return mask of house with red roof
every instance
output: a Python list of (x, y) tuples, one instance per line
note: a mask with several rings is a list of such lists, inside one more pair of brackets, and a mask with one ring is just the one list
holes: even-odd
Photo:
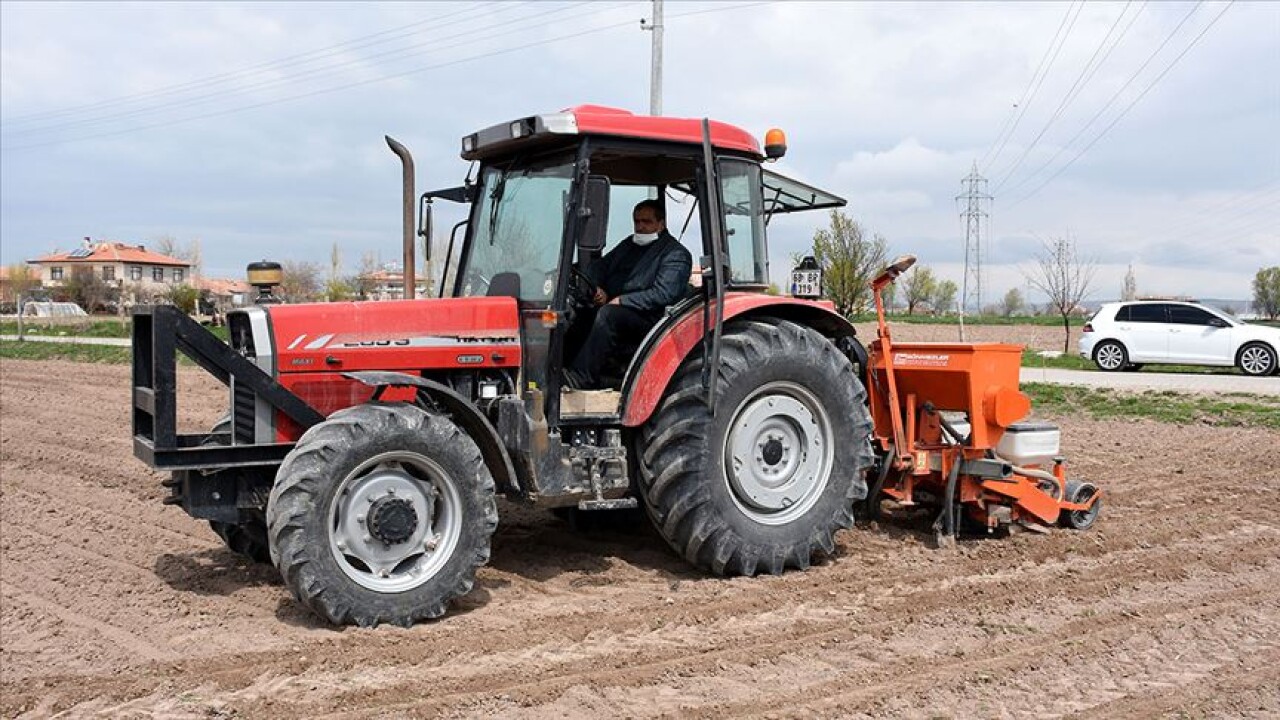
[(125, 295), (139, 301), (164, 295), (174, 286), (193, 283), (191, 262), (147, 250), (144, 245), (132, 245), (116, 242), (94, 242), (86, 236), (81, 247), (68, 252), (58, 252), (27, 261), (28, 265), (36, 268), (43, 287), (57, 287), (77, 273), (90, 272), (102, 279), (108, 285), (121, 289)]

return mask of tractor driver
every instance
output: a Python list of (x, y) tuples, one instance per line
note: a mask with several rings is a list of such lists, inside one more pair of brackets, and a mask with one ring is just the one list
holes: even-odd
[[(584, 273), (596, 286), (592, 307), (586, 308), (570, 329), (566, 343), (566, 356), (573, 359), (566, 365), (565, 378), (567, 386), (581, 389), (602, 388), (601, 370), (609, 359), (624, 353), (629, 357), (649, 330), (659, 321), (666, 307), (678, 301), (686, 291), (692, 265), (692, 255), (667, 230), (665, 208), (659, 200), (649, 199), (640, 202), (633, 209), (634, 233), (590, 266)], [(568, 354), (577, 346), (576, 355)]]

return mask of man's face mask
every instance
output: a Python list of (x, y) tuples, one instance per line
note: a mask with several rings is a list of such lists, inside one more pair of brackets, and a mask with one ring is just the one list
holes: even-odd
[(652, 243), (659, 237), (659, 233), (635, 233), (632, 237), (632, 241), (639, 246), (646, 246)]

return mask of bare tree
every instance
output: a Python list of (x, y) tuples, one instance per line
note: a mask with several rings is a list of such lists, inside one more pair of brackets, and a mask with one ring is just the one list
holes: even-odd
[(830, 226), (815, 232), (813, 243), (813, 255), (823, 269), (823, 293), (835, 303), (838, 312), (847, 316), (864, 312), (871, 303), (870, 281), (886, 264), (887, 241), (878, 234), (869, 239), (856, 221), (834, 209), (830, 216)]
[(91, 314), (108, 309), (108, 306), (118, 301), (119, 293), (118, 289), (110, 285), (88, 267), (81, 267), (72, 269), (70, 276), (56, 292), (55, 297), (75, 302)]
[(317, 299), (323, 290), (320, 279), (321, 269), (317, 263), (311, 262), (286, 260), (281, 263), (282, 269), (282, 281), (279, 289), (285, 300), (289, 302), (308, 302)]
[(165, 234), (148, 239), (152, 251), (162, 255), (186, 261), (190, 264), (192, 277), (197, 277), (201, 276), (202, 262), (202, 251), (200, 239), (195, 239), (185, 244), (173, 235)]
[(1280, 266), (1275, 266), (1258, 270), (1253, 281), (1254, 306), (1255, 312), (1266, 315), (1268, 319), (1275, 320), (1280, 314)]
[(1088, 292), (1096, 269), (1096, 262), (1090, 258), (1080, 259), (1073, 237), (1061, 237), (1048, 241), (1042, 241), (1042, 251), (1038, 254), (1036, 267), (1024, 273), (1029, 283), (1048, 297), (1050, 308), (1062, 317), (1064, 329), (1064, 353), (1070, 353), (1070, 316)]
[(376, 274), (377, 270), (377, 263), (374, 254), (367, 251), (361, 258), (360, 267), (355, 274), (346, 279), (345, 284), (355, 298), (361, 300), (367, 300), (376, 288), (377, 284)]
[(902, 284), (908, 315), (913, 315), (916, 308), (922, 303), (927, 303), (937, 290), (937, 281), (931, 269), (916, 265), (907, 276)]

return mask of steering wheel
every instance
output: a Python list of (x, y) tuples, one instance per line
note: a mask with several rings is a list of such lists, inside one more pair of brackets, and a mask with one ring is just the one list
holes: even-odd
[(571, 274), (570, 282), (567, 289), (569, 298), (575, 306), (589, 307), (594, 304), (594, 298), (597, 288), (596, 284), (584, 273), (571, 264), (570, 268)]

